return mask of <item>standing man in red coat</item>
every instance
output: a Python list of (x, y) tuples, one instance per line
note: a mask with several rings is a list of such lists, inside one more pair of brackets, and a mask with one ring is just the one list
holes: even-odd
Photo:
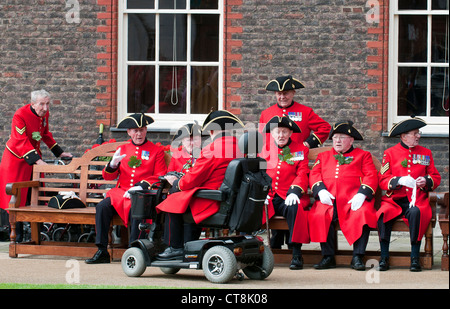
[(358, 270), (366, 270), (362, 259), (365, 253), (369, 235), (369, 228), (376, 228), (376, 214), (373, 196), (378, 188), (378, 178), (377, 171), (370, 153), (361, 149), (352, 147), (354, 140), (363, 140), (362, 136), (353, 126), (351, 121), (335, 123), (329, 135), (333, 142), (333, 149), (319, 154), (310, 174), (310, 186), (316, 200), (310, 211), (309, 218), (310, 233), (311, 241), (320, 243), (323, 257), (319, 264), (313, 266), (317, 269), (335, 268), (335, 222), (339, 220), (340, 227), (348, 243), (353, 246), (353, 257), (351, 263), (352, 268)]
[(433, 157), (430, 150), (418, 144), (422, 133), (418, 130), (427, 124), (422, 119), (413, 117), (398, 123), (391, 129), (389, 136), (400, 136), (400, 143), (388, 149), (384, 152), (380, 175), (380, 186), (382, 190), (386, 190), (386, 194), (382, 197), (381, 205), (377, 213), (381, 252), (381, 258), (378, 270), (385, 271), (389, 269), (389, 246), (392, 226), (397, 218), (402, 217), (409, 224), (411, 247), (411, 271), (421, 271), (421, 266), (419, 260), (420, 243), (432, 217), (432, 213), (428, 198), (428, 192), (435, 190), (440, 185), (441, 177), (434, 165)]
[(237, 139), (228, 131), (244, 128), (243, 124), (236, 116), (229, 112), (224, 110), (218, 110), (210, 113), (205, 120), (202, 128), (202, 132), (208, 132), (211, 137), (211, 143), (203, 148), (199, 157), (190, 171), (179, 179), (175, 180), (169, 180), (172, 186), (170, 193), (165, 201), (161, 203), (156, 207), (158, 211), (166, 212), (165, 225), (164, 240), (168, 247), (164, 252), (157, 256), (161, 259), (174, 259), (180, 257), (183, 253), (184, 242), (185, 240), (183, 230), (183, 213), (187, 212), (189, 208), (194, 220), (197, 224), (219, 211), (220, 203), (216, 201), (193, 197), (196, 191), (202, 189), (210, 189), (215, 190), (219, 189), (223, 181), (228, 164), (234, 159), (244, 155), (240, 152), (237, 145)]
[(166, 174), (167, 168), (164, 158), (164, 150), (146, 139), (147, 129), (147, 125), (153, 123), (153, 119), (141, 113), (137, 113), (126, 117), (118, 124), (117, 128), (127, 128), (127, 133), (131, 139), (129, 143), (122, 145), (118, 148), (113, 156), (111, 161), (107, 164), (102, 173), (104, 180), (113, 180), (118, 178), (116, 187), (108, 191), (104, 200), (97, 204), (96, 209), (96, 243), (98, 250), (92, 258), (85, 261), (87, 264), (110, 263), (110, 256), (107, 250), (108, 238), (108, 233), (111, 221), (113, 217), (116, 213), (120, 216), (126, 226), (131, 225), (130, 239), (130, 243), (139, 238), (138, 220), (132, 220), (129, 223), (129, 217), (131, 205), (130, 194), (131, 191), (147, 189), (154, 183), (158, 181), (158, 177)]
[[(266, 202), (268, 205), (268, 217), (270, 218), (275, 215), (280, 215), (286, 218), (289, 229), (289, 234), (288, 245), (293, 249), (293, 255), (290, 266), (291, 270), (303, 269), (303, 260), (301, 252), (302, 243), (309, 243), (308, 222), (308, 215), (306, 209), (309, 205), (309, 197), (307, 193), (308, 187), (308, 177), (309, 173), (308, 162), (308, 157), (309, 149), (304, 145), (293, 141), (291, 136), (301, 133), (300, 129), (295, 122), (286, 117), (274, 116), (266, 125), (263, 132), (270, 132), (273, 140), (272, 147), (263, 151), (260, 156), (268, 162), (267, 174), (272, 178), (272, 189), (268, 194)], [(279, 237), (275, 236), (270, 239), (272, 249), (281, 246)]]
[[(309, 148), (315, 148), (322, 144), (328, 137), (331, 128), (330, 124), (317, 115), (311, 108), (294, 101), (294, 96), (297, 89), (304, 88), (300, 81), (289, 76), (281, 76), (269, 82), (266, 87), (266, 90), (275, 92), (277, 104), (273, 105), (262, 112), (260, 118), (259, 122), (261, 130), (269, 120), (276, 116), (286, 116), (296, 123), (302, 132), (292, 136), (292, 140), (297, 143), (302, 143)], [(265, 136), (266, 141), (270, 139), (270, 135), (268, 132)]]
[[(0, 209), (7, 209), (11, 196), (6, 195), (5, 188), (7, 183), (31, 180), (33, 164), (46, 164), (42, 159), (42, 153), (40, 147), (41, 141), (45, 143), (56, 157), (72, 157), (71, 153), (66, 152), (58, 145), (49, 129), (49, 112), (51, 97), (47, 91), (43, 90), (31, 91), (31, 102), (17, 110), (14, 115), (12, 121), (11, 134), (5, 148), (0, 166)], [(25, 206), (27, 199), (28, 189), (21, 189), (21, 206)], [(21, 231), (20, 227), (17, 231)]]

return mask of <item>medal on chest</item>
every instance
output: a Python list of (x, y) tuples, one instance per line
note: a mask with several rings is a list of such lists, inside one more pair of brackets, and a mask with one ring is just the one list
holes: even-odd
[(430, 164), (430, 156), (425, 155), (413, 154), (413, 161), (412, 159), (413, 164), (418, 164), (426, 166), (429, 166)]
[(302, 112), (288, 112), (288, 117), (293, 121), (302, 121)]

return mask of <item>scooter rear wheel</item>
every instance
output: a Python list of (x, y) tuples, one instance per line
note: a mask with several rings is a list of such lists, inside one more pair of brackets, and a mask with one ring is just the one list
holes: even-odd
[(125, 274), (130, 277), (139, 277), (145, 272), (146, 268), (146, 264), (144, 254), (141, 249), (134, 247), (126, 250), (122, 257), (121, 262), (122, 268)]
[(207, 250), (202, 260), (202, 265), (203, 271), (206, 277), (210, 282), (215, 283), (226, 283), (232, 279), (236, 275), (237, 271), (237, 262), (233, 252), (229, 249), (223, 246), (215, 246)]

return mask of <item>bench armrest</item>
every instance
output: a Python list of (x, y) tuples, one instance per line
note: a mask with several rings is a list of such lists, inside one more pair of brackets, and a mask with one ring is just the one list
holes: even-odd
[(39, 181), (22, 181), (24, 182), (20, 182), (8, 183), (6, 186), (6, 193), (9, 195), (17, 195), (19, 190), (25, 188), (39, 187)]
[(212, 190), (202, 189), (204, 190), (200, 190), (196, 191), (195, 196), (196, 197), (214, 200), (217, 201), (224, 201), (226, 198), (225, 194), (223, 191), (217, 190)]
[(7, 184), (5, 189), (7, 194), (12, 196), (9, 205), (10, 208), (18, 208), (20, 204), (21, 200), (20, 194), (20, 190), (26, 188), (38, 187), (40, 185), (39, 181), (22, 181), (24, 182), (19, 182), (9, 183)]

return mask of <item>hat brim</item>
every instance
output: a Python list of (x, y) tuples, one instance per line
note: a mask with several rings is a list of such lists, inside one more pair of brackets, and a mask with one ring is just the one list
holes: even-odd
[(141, 128), (150, 124), (154, 122), (153, 118), (142, 113), (140, 114), (134, 114), (127, 116), (123, 119), (121, 120), (117, 126), (117, 128), (133, 129), (134, 128)]
[(363, 137), (358, 130), (353, 127), (349, 122), (339, 122), (341, 123), (336, 123), (332, 128), (329, 135), (329, 139), (331, 140), (334, 134), (338, 133), (345, 134), (349, 136), (354, 138), (356, 140), (364, 140)]
[(393, 126), (390, 131), (388, 136), (391, 137), (397, 136), (403, 133), (406, 133), (413, 130), (421, 128), (427, 125), (427, 123), (423, 120), (419, 118), (410, 118), (412, 119), (407, 119), (400, 122)]
[(293, 133), (301, 133), (301, 129), (300, 128), (296, 123), (285, 116), (282, 117), (278, 116), (273, 116), (267, 123), (264, 127), (262, 132), (269, 133), (275, 128), (278, 127), (285, 127), (293, 131)]
[(225, 110), (221, 110), (217, 111), (212, 111), (206, 118), (203, 124), (202, 128), (202, 132), (213, 130), (221, 130), (240, 129), (244, 127), (244, 125), (240, 119), (236, 116), (229, 112)]
[(280, 77), (274, 80), (272, 80), (266, 85), (265, 89), (268, 91), (285, 91), (298, 89), (305, 88), (303, 84), (298, 80), (289, 76), (287, 77)]

